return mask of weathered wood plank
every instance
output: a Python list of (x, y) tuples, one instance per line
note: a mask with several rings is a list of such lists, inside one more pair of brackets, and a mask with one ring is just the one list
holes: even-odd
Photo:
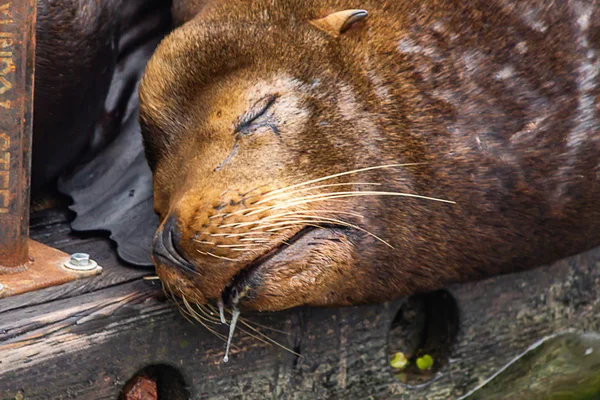
[(262, 324), (289, 332), (269, 334), (285, 345), (300, 352), (301, 358), (238, 333), (234, 343), (238, 346), (227, 365), (221, 362), (224, 344), (204, 328), (187, 322), (170, 303), (160, 298), (158, 290), (139, 280), (44, 304), (0, 313), (0, 398), (9, 398), (20, 391), (29, 399), (116, 399), (120, 389), (138, 370), (150, 364), (169, 364), (180, 370), (191, 387), (193, 398), (245, 398), (252, 399), (275, 398), (307, 399), (334, 398), (358, 398), (441, 399), (454, 398), (470, 390), (536, 341), (549, 334), (569, 329), (580, 331), (600, 331), (600, 248), (542, 268), (450, 288), (460, 308), (460, 332), (450, 362), (431, 385), (415, 389), (407, 388), (395, 379), (388, 366), (388, 330), (401, 301), (386, 305), (326, 310), (303, 308), (275, 314), (250, 316)]

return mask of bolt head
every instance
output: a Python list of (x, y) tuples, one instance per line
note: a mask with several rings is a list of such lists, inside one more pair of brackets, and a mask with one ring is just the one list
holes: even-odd
[(89, 264), (90, 262), (90, 258), (89, 254), (85, 253), (74, 253), (73, 255), (72, 253), (70, 260), (71, 264), (75, 265), (76, 266), (85, 266)]

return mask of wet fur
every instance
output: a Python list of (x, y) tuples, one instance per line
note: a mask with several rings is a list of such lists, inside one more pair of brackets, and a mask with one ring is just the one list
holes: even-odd
[[(155, 207), (161, 218), (177, 217), (177, 248), (191, 262), (191, 273), (157, 259), (157, 273), (199, 303), (218, 298), (233, 282), (246, 293), (240, 305), (257, 310), (275, 310), (300, 305), (344, 305), (387, 300), (460, 282), (536, 266), (591, 248), (600, 242), (600, 58), (600, 8), (597, 1), (352, 1), (266, 0), (253, 2), (231, 1), (205, 8), (201, 16), (183, 25), (164, 40), (149, 64), (140, 91), (142, 125), (147, 155), (154, 173)], [(400, 197), (365, 197), (297, 206), (291, 211), (314, 215), (319, 208), (361, 214), (344, 218), (392, 244), (393, 249), (362, 231), (330, 225), (291, 245), (285, 244), (308, 224), (300, 223), (267, 238), (262, 247), (237, 253), (224, 246), (241, 246), (240, 236), (223, 237), (210, 235), (249, 233), (252, 226), (236, 228), (227, 224), (268, 220), (274, 210), (248, 216), (242, 213), (276, 189), (348, 170), (397, 163), (427, 163), (410, 167), (378, 169), (324, 183), (360, 182), (383, 185), (348, 189), (396, 191), (453, 200), (453, 204)], [(280, 90), (285, 101), (279, 105), (278, 136), (265, 129), (238, 140), (232, 127), (261, 90)], [(333, 12), (356, 8), (369, 10), (369, 18), (338, 37), (319, 30), (308, 22)], [(240, 145), (230, 163), (221, 170), (214, 170), (231, 152), (236, 140)], [(255, 264), (277, 247), (285, 250), (270, 256), (268, 268), (257, 268)], [(270, 200), (272, 206), (291, 197)], [(310, 194), (332, 191), (329, 187)]]

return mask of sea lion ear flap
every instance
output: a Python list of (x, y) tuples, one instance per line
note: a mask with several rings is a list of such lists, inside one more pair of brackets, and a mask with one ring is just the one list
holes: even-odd
[(332, 13), (325, 17), (317, 20), (311, 20), (311, 24), (322, 30), (335, 36), (342, 34), (357, 22), (362, 20), (368, 16), (368, 12), (366, 10), (352, 9)]

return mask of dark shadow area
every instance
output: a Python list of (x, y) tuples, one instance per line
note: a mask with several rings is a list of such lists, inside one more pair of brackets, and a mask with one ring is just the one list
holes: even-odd
[(183, 376), (177, 369), (171, 366), (163, 364), (159, 364), (146, 367), (141, 370), (127, 382), (119, 397), (119, 400), (187, 400), (191, 399), (191, 394)]
[(416, 295), (407, 299), (399, 309), (391, 325), (388, 340), (388, 359), (390, 367), (397, 379), (406, 384), (412, 386), (422, 385), (430, 382), (436, 377), (437, 373), (447, 365), (456, 340), (459, 324), (459, 314), (456, 302), (450, 293), (444, 290)]

